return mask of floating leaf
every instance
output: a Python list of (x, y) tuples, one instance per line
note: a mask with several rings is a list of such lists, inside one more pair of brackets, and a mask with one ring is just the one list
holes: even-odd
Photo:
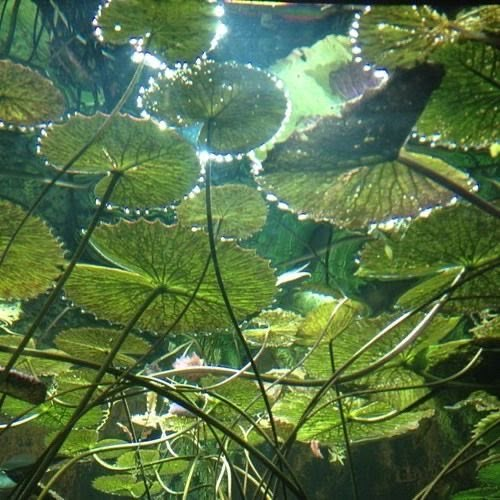
[[(356, 168), (340, 174), (323, 170), (324, 163), (309, 163), (306, 157), (304, 164), (308, 165), (300, 173), (293, 170), (280, 158), (277, 163), (271, 163), (256, 180), (267, 190), (277, 194), (281, 200), (288, 204), (293, 212), (304, 213), (316, 220), (326, 220), (340, 226), (358, 228), (373, 223), (387, 222), (393, 218), (415, 216), (427, 208), (448, 203), (455, 197), (453, 193), (397, 161), (380, 163), (374, 166)], [(407, 153), (420, 163), (470, 190), (474, 188), (474, 183), (463, 173), (437, 158), (413, 153)], [(317, 148), (323, 147), (318, 143)]]
[(290, 118), (284, 126), (285, 130), (280, 133), (280, 140), (287, 138), (297, 125), (304, 122), (304, 118), (313, 116), (334, 115), (339, 115), (343, 104), (343, 100), (331, 92), (329, 85), (329, 75), (341, 66), (351, 60), (351, 54), (346, 39), (339, 36), (329, 35), (310, 47), (302, 47), (294, 49), (286, 58), (279, 60), (269, 68), (271, 72), (280, 78), (285, 84), (292, 106)]
[[(69, 171), (74, 173), (95, 174), (121, 173), (120, 177), (111, 197), (111, 202), (131, 208), (164, 205), (178, 199), (193, 188), (199, 174), (199, 164), (193, 147), (184, 139), (172, 130), (161, 130), (150, 120), (134, 118), (128, 115), (118, 115), (113, 118), (111, 123), (72, 166)], [(75, 115), (63, 124), (53, 126), (41, 140), (41, 151), (56, 168), (61, 168), (73, 157), (75, 153), (91, 142), (97, 131), (107, 118), (104, 114), (98, 113), (89, 117), (79, 114)], [(102, 197), (112, 177), (108, 175), (100, 180), (96, 188), (96, 194)]]
[[(467, 8), (457, 14), (455, 21), (461, 28), (470, 31), (482, 31), (486, 33), (493, 33), (498, 34), (500, 31), (499, 27), (500, 11), (500, 7), (497, 5), (484, 5), (474, 8)], [(485, 37), (484, 42), (488, 41)]]
[[(491, 269), (466, 282), (452, 293), (452, 299), (446, 306), (448, 311), (465, 312), (479, 311), (486, 307), (497, 308), (500, 304), (498, 285), (500, 277), (500, 268), (494, 263), (500, 252), (500, 221), (475, 208), (463, 205), (433, 211), (428, 218), (422, 218), (413, 222), (406, 231), (389, 235), (384, 239), (368, 242), (361, 254), (361, 265), (356, 274), (364, 277), (388, 280), (416, 277), (430, 277), (430, 279), (415, 287), (401, 297), (399, 304), (409, 307), (428, 299), (446, 289), (462, 271), (466, 270), (465, 278), (482, 266), (492, 265)], [(388, 257), (384, 247), (389, 243), (393, 255)]]
[(384, 83), (385, 79), (381, 74), (377, 73), (373, 67), (367, 67), (360, 62), (352, 62), (343, 66), (339, 69), (331, 72), (329, 78), (330, 86), (333, 92), (342, 97), (345, 101), (356, 99), (362, 97), (365, 92), (374, 90), (379, 87)]
[(287, 100), (279, 82), (275, 78), (261, 70), (249, 66), (232, 63), (219, 63), (209, 60), (200, 60), (194, 65), (175, 72), (168, 71), (153, 83), (142, 99), (145, 107), (160, 119), (176, 126), (190, 126), (198, 123), (202, 125), (199, 136), (199, 143), (213, 153), (230, 154), (245, 153), (269, 141), (278, 131), (285, 117), (287, 108)]
[[(265, 222), (267, 214), (267, 208), (262, 196), (257, 190), (241, 184), (229, 184), (213, 187), (211, 191), (212, 199), (212, 218), (217, 230), (217, 235), (222, 237), (246, 238), (261, 229)], [(205, 203), (206, 191), (202, 189), (200, 193), (183, 201), (178, 208), (177, 213), (181, 223), (206, 228), (206, 212)]]
[[(103, 225), (96, 230), (91, 241), (93, 246), (108, 260), (121, 269), (83, 264), (77, 265), (66, 286), (67, 293), (71, 299), (99, 316), (118, 323), (126, 323), (153, 292), (159, 294), (139, 320), (138, 325), (144, 329), (163, 330), (173, 325), (192, 296), (210, 257), (207, 234), (175, 226), (166, 226), (158, 221), (150, 223), (142, 219), (132, 223), (121, 220), (117, 225)], [(217, 249), (218, 258), (227, 292), (236, 316), (242, 318), (266, 306), (271, 302), (275, 289), (275, 279), (267, 261), (256, 256), (254, 251), (241, 249), (233, 241), (219, 242)], [(209, 331), (213, 328), (227, 326), (229, 321), (211, 263), (205, 277), (194, 299), (184, 316), (176, 326), (177, 330)]]
[(394, 6), (375, 6), (366, 10), (354, 28), (354, 41), (361, 50), (361, 55), (366, 63), (375, 63), (379, 66), (391, 69), (398, 67), (410, 68), (419, 63), (427, 61), (434, 50), (439, 46), (456, 38), (458, 34), (448, 26), (448, 21), (446, 16), (440, 14), (428, 6)]
[(155, 0), (112, 0), (99, 10), (96, 23), (105, 42), (113, 44), (124, 44), (134, 39), (145, 37), (149, 40), (148, 49), (168, 58), (173, 63), (180, 61), (192, 61), (210, 48), (219, 22), (216, 12), (216, 4), (205, 0), (163, 0), (159, 2)]
[(453, 44), (442, 48), (435, 55), (434, 60), (445, 64), (446, 74), (440, 87), (433, 95), (428, 105), (417, 123), (417, 128), (420, 133), (437, 137), (439, 141), (477, 148), (489, 146), (497, 140), (500, 126), (500, 74), (497, 61), (499, 50), (476, 42), (468, 42), (460, 44)]
[[(60, 273), (64, 262), (62, 249), (60, 244), (52, 235), (49, 229), (42, 220), (31, 215), (17, 235), (4, 260), (0, 265), (1, 278), (0, 283), (0, 298), (8, 300), (33, 298), (46, 290), (54, 281)], [(4, 252), (11, 237), (25, 216), (24, 210), (9, 202), (0, 200), (0, 256)]]
[(8, 60), (0, 60), (0, 120), (14, 125), (24, 126), (33, 125), (59, 118), (64, 110), (64, 98), (60, 91), (54, 86), (52, 82), (26, 66), (14, 63)]
[[(94, 362), (99, 363), (103, 362), (115, 344), (121, 332), (117, 330), (98, 328), (73, 328), (58, 333), (54, 341), (57, 347), (72, 356), (82, 359), (90, 359)], [(129, 354), (139, 356), (147, 353), (150, 345), (145, 340), (133, 335), (128, 335), (114, 359), (115, 364), (128, 366), (132, 365), (136, 362)]]
[(411, 130), (424, 108), (432, 92), (438, 87), (443, 75), (443, 68), (438, 65), (425, 64), (413, 69), (396, 71), (384, 86), (367, 94), (360, 100), (350, 103), (344, 110), (342, 117), (328, 116), (319, 118), (304, 130), (295, 132), (288, 140), (275, 146), (264, 164), (266, 171), (276, 171), (285, 170), (301, 172), (315, 170), (339, 173), (343, 170), (369, 165), (396, 159)]

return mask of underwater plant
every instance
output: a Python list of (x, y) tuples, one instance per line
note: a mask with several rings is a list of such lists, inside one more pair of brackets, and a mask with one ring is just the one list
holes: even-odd
[[(4, 1), (0, 11), (0, 438), (0, 497), (13, 498), (315, 498), (495, 498), (499, 492), (499, 393), (500, 225), (498, 166), (500, 7), (491, 5), (452, 10), (404, 6), (263, 5), (241, 1), (175, 0)], [(260, 37), (263, 48), (276, 44), (274, 55), (245, 50), (249, 34)], [(298, 26), (309, 46), (297, 46)], [(351, 25), (340, 35), (347, 16)]]

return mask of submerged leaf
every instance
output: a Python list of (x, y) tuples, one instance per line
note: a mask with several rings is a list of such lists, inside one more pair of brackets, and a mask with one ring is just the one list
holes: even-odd
[[(60, 273), (64, 262), (62, 249), (60, 244), (52, 235), (49, 229), (39, 217), (30, 216), (15, 238), (6, 255), (5, 259), (0, 265), (0, 298), (8, 300), (33, 298), (46, 290), (55, 280)], [(12, 236), (25, 216), (24, 210), (9, 202), (0, 200), (0, 256), (4, 252)]]
[[(484, 272), (466, 282), (452, 293), (451, 301), (447, 305), (448, 310), (459, 312), (480, 310), (486, 307), (496, 309), (500, 304), (498, 285), (500, 277), (500, 267), (494, 263), (500, 253), (500, 221), (475, 208), (463, 205), (433, 211), (429, 217), (416, 220), (403, 232), (387, 235), (387, 238), (375, 240), (367, 243), (361, 255), (361, 266), (357, 272), (358, 276), (388, 280), (417, 277), (431, 277), (401, 297), (399, 303), (407, 307), (421, 303), (446, 289), (460, 273), (466, 271), (462, 278), (466, 278), (482, 267), (486, 268)], [(393, 253), (390, 258), (384, 250), (389, 241)]]
[(264, 344), (269, 347), (283, 347), (291, 345), (295, 342), (298, 328), (303, 319), (303, 317), (293, 312), (279, 308), (265, 311), (252, 320), (252, 325), (259, 326), (255, 328), (246, 328), (244, 331), (245, 338), (251, 343), (260, 345)]
[(64, 110), (64, 98), (60, 91), (54, 86), (52, 82), (28, 67), (5, 60), (0, 60), (0, 120), (15, 125), (33, 125), (59, 118)]
[(427, 107), (417, 123), (417, 128), (420, 133), (435, 137), (442, 142), (477, 148), (486, 147), (498, 140), (498, 131), (500, 127), (500, 74), (498, 64), (499, 50), (476, 42), (469, 42), (461, 44), (454, 44), (442, 48), (435, 55), (434, 59), (446, 66), (446, 73), (441, 85), (433, 95)]
[[(213, 187), (211, 191), (212, 218), (217, 231), (217, 236), (240, 238), (246, 238), (261, 229), (265, 222), (267, 214), (267, 207), (261, 195), (257, 190), (241, 184), (225, 184), (227, 185)], [(185, 225), (189, 224), (204, 228), (206, 227), (206, 208), (205, 203), (206, 191), (202, 189), (200, 193), (183, 201), (177, 211), (180, 223)]]
[[(192, 189), (199, 174), (199, 163), (193, 147), (173, 130), (161, 130), (150, 120), (140, 119), (127, 115), (114, 116), (110, 124), (92, 143), (82, 156), (72, 166), (68, 172), (100, 175), (114, 173), (121, 176), (111, 196), (111, 202), (131, 208), (164, 205), (178, 199)], [(99, 128), (108, 117), (100, 112), (90, 117), (78, 114), (73, 116), (65, 123), (53, 126), (41, 140), (41, 151), (56, 168), (62, 168), (74, 155), (78, 151), (91, 142)], [(112, 177), (108, 174), (97, 183), (96, 194), (102, 197)]]
[[(121, 220), (117, 225), (103, 225), (96, 230), (91, 241), (93, 246), (109, 261), (120, 268), (114, 268), (83, 264), (77, 265), (66, 286), (67, 295), (80, 305), (113, 322), (126, 323), (152, 293), (158, 293), (157, 297), (140, 318), (138, 326), (145, 329), (163, 330), (175, 325), (175, 330), (209, 331), (214, 328), (228, 326), (229, 321), (210, 258), (208, 239), (205, 234), (176, 226), (166, 226), (158, 221), (151, 223), (141, 220), (131, 223)], [(256, 256), (254, 251), (241, 249), (233, 241), (223, 241), (217, 245), (218, 258), (225, 286), (236, 317), (242, 318), (266, 306), (271, 302), (275, 289), (275, 277), (267, 261)], [(191, 299), (205, 268), (210, 261), (207, 272), (194, 299), (181, 319), (179, 315)]]
[(124, 44), (133, 39), (144, 37), (149, 38), (148, 49), (168, 58), (169, 62), (191, 61), (211, 48), (211, 43), (215, 36), (219, 22), (216, 12), (216, 4), (205, 0), (164, 0), (160, 1), (152, 0), (112, 0), (101, 9), (97, 17), (97, 23), (105, 42), (115, 44)]
[[(72, 328), (58, 333), (54, 340), (55, 345), (60, 349), (72, 356), (83, 359), (89, 359), (97, 363), (102, 363), (106, 358), (116, 342), (121, 332), (117, 330), (98, 328)], [(129, 355), (142, 355), (147, 353), (150, 346), (146, 341), (136, 336), (129, 334), (114, 359), (114, 364), (130, 366), (134, 364), (135, 360)]]
[(144, 106), (158, 118), (176, 126), (189, 126), (200, 123), (199, 144), (214, 153), (227, 154), (245, 153), (269, 141), (278, 131), (285, 117), (287, 108), (287, 100), (279, 82), (269, 74), (250, 66), (233, 63), (219, 63), (209, 60), (200, 60), (194, 65), (175, 72), (167, 72), (153, 83), (143, 98)]

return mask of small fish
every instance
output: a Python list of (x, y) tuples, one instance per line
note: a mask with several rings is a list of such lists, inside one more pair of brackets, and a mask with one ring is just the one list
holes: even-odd
[(280, 275), (277, 279), (276, 286), (280, 286), (303, 278), (310, 278), (312, 274), (303, 270), (309, 265), (309, 262), (304, 265), (300, 267), (284, 273)]

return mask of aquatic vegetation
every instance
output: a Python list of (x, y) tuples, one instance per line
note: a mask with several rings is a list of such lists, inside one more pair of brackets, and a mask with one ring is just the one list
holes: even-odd
[[(290, 54), (258, 69), (240, 39), (230, 40), (244, 55), (235, 63), (216, 42), (225, 31), (222, 5), (203, 0), (77, 2), (6, 0), (0, 14), (0, 140), (0, 176), (0, 263), (0, 493), (15, 499), (82, 494), (139, 498), (331, 498), (332, 483), (339, 498), (409, 497), (495, 495), (498, 491), (498, 350), (500, 305), (498, 175), (495, 153), (498, 140), (498, 6), (471, 8), (452, 14), (427, 7), (384, 6), (348, 11), (353, 23), (344, 36), (332, 34), (336, 9), (287, 5), (269, 31)], [(268, 22), (269, 11), (253, 4), (247, 17), (245, 2), (232, 2), (234, 23)], [(297, 22), (305, 29), (326, 28), (309, 47), (298, 47), (292, 36)], [(29, 473), (17, 474), (16, 455), (27, 452)], [(368, 465), (375, 479), (359, 476)]]

